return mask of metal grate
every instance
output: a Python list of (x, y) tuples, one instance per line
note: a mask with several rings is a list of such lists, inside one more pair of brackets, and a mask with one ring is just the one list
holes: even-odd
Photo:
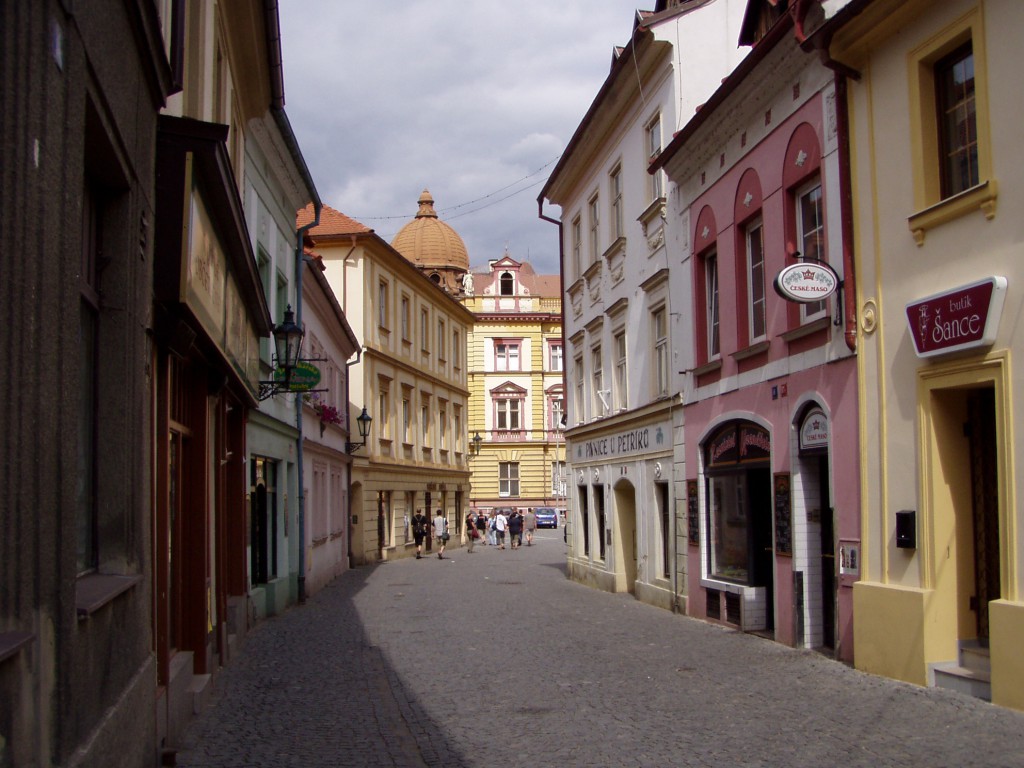
[(742, 625), (741, 604), (741, 595), (733, 593), (726, 593), (725, 597), (726, 609), (726, 621), (733, 624)]
[(721, 614), (720, 591), (708, 589), (706, 592), (706, 614), (709, 619), (721, 619)]

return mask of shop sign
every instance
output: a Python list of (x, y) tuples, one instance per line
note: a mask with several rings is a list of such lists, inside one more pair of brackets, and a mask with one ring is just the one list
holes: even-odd
[(922, 358), (990, 345), (995, 341), (1007, 285), (1006, 277), (994, 276), (953, 290), (932, 295), (907, 305), (906, 313), (917, 356)]
[(799, 437), (801, 450), (828, 447), (830, 424), (828, 418), (820, 408), (814, 408), (806, 416), (801, 426)]
[(707, 444), (707, 464), (709, 468), (721, 467), (742, 462), (761, 460), (771, 457), (771, 440), (768, 432), (755, 424), (747, 423), (731, 423), (715, 434)]
[[(299, 361), (291, 373), (288, 392), (306, 392), (315, 388), (321, 379), (321, 374), (319, 369), (311, 363), (306, 361)], [(274, 373), (274, 380), (283, 382), (285, 378), (285, 370), (279, 366)]]
[(799, 262), (786, 267), (778, 273), (773, 283), (775, 290), (783, 299), (800, 303), (811, 303), (824, 300), (837, 290), (839, 282), (838, 274), (826, 262)]
[(576, 458), (581, 461), (598, 460), (603, 458), (633, 456), (670, 447), (669, 440), (671, 433), (670, 424), (666, 423), (640, 427), (613, 434), (576, 443)]

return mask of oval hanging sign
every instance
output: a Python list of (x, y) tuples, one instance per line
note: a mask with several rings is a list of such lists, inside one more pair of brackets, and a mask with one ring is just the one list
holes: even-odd
[[(314, 389), (319, 383), (321, 378), (321, 374), (319, 369), (311, 363), (304, 361), (300, 361), (292, 371), (289, 383), (288, 391), (293, 392), (305, 392)], [(277, 368), (274, 373), (274, 380), (283, 382), (285, 377), (283, 368)]]
[(836, 291), (839, 282), (838, 275), (826, 262), (799, 262), (782, 269), (774, 280), (773, 285), (777, 293), (786, 300), (802, 303), (811, 303), (823, 300)]

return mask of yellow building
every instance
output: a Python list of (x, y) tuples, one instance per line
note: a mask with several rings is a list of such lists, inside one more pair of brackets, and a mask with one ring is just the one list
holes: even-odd
[(490, 263), (486, 271), (473, 273), (471, 286), (467, 281), (462, 301), (476, 318), (469, 342), (470, 436), (478, 451), (472, 462), (472, 505), (483, 512), (499, 507), (515, 507), (525, 511), (528, 507), (547, 506), (565, 509), (565, 454), (562, 433), (564, 408), (563, 349), (559, 275), (537, 275), (529, 263), (519, 263), (507, 255)]
[(847, 74), (850, 131), (860, 384), (862, 533), (859, 583), (854, 586), (855, 663), (858, 668), (912, 682), (957, 687), (1006, 706), (1024, 710), (1024, 511), (1015, 490), (1024, 455), (1014, 447), (1024, 432), (1024, 386), (1011, 383), (1014, 358), (1024, 353), (1024, 280), (1019, 213), (1024, 207), (1024, 166), (1017, 160), (1022, 106), (1015, 57), (1024, 28), (1024, 3), (995, 0), (852, 0), (813, 35), (807, 47), (818, 47)]
[[(409, 522), (417, 509), (445, 511), (454, 538), (458, 540), (469, 496), (467, 422), (468, 400), (466, 343), (474, 317), (406, 257), (364, 225), (324, 205), (319, 224), (307, 233), (307, 246), (322, 258), (326, 276), (362, 348), (361, 359), (350, 372), (349, 419), (352, 441), (358, 433), (355, 423), (364, 408), (372, 420), (364, 446), (357, 442), (348, 446), (353, 458), (350, 503), (351, 560), (354, 565), (416, 554)], [(299, 212), (299, 225), (312, 221), (311, 208)]]

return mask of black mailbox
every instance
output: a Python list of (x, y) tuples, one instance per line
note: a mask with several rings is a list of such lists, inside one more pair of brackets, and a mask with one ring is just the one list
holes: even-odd
[(916, 511), (912, 510), (904, 510), (896, 512), (896, 544), (898, 548), (916, 549)]

